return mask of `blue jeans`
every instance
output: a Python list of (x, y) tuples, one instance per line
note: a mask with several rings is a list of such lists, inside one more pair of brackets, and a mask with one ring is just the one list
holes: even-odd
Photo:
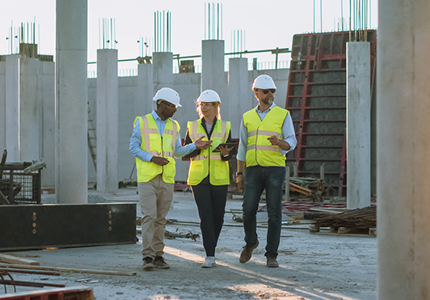
[(272, 167), (252, 166), (245, 169), (245, 184), (243, 206), (243, 218), (245, 234), (245, 239), (246, 245), (252, 247), (257, 243), (258, 237), (256, 231), (256, 215), (258, 208), (261, 195), (264, 189), (266, 189), (266, 201), (268, 216), (268, 226), (266, 252), (264, 256), (277, 257), (280, 240), (282, 220), (282, 193), (283, 183), (285, 179), (285, 167)]

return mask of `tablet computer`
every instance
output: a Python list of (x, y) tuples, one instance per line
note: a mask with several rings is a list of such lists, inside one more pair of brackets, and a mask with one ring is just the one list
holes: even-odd
[(220, 148), (221, 146), (225, 146), (230, 148), (231, 147), (236, 148), (237, 144), (236, 142), (230, 142), (228, 143), (222, 143), (217, 146), (212, 152), (221, 152)]

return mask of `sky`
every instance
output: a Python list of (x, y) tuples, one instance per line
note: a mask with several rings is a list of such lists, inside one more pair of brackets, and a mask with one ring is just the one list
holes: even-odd
[[(140, 55), (140, 49), (137, 40), (144, 38), (151, 42), (154, 34), (154, 12), (159, 11), (171, 12), (171, 51), (182, 56), (201, 55), (201, 42), (204, 38), (205, 8), (205, 3), (222, 3), (222, 38), (225, 42), (225, 52), (232, 52), (232, 30), (239, 30), (243, 32), (244, 42), (241, 49), (250, 51), (280, 48), (290, 48), (293, 35), (313, 31), (314, 25), (313, 8), (315, 2), (315, 31), (321, 31), (320, 5), (322, 1), (322, 31), (332, 31), (338, 28), (342, 14), (341, 9), (342, 3), (346, 27), (349, 14), (349, 0), (226, 0), (217, 2), (210, 2), (198, 0), (159, 0), (155, 1), (141, 0), (88, 0), (88, 61), (96, 61), (96, 52), (99, 47), (99, 22), (105, 18), (115, 20), (115, 32), (119, 59), (125, 59), (134, 58)], [(36, 22), (36, 41), (39, 45), (39, 54), (55, 55), (55, 28), (56, 0), (0, 0), (0, 54), (10, 54), (10, 42), (5, 38), (10, 35), (11, 21), (14, 27), (20, 26), (21, 22)], [(373, 28), (377, 28), (377, 0), (370, 1), (371, 14), (369, 25)], [(268, 54), (247, 54), (248, 62), (252, 61), (253, 57), (257, 57), (259, 62), (274, 61), (274, 55)], [(135, 68), (137, 63), (119, 63), (119, 69)], [(290, 53), (280, 55), (279, 61), (290, 61)]]

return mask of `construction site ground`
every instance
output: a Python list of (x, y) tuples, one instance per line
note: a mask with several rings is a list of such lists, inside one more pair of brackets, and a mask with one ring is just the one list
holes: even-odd
[[(62, 272), (60, 276), (35, 275), (12, 273), (15, 280), (63, 284), (67, 287), (82, 286), (92, 287), (96, 300), (109, 299), (287, 299), (322, 299), (326, 300), (345, 299), (376, 299), (377, 239), (366, 235), (326, 235), (309, 233), (309, 224), (283, 225), (278, 260), (281, 267), (270, 269), (266, 267), (265, 253), (267, 212), (258, 212), (258, 233), (260, 245), (253, 253), (252, 259), (245, 264), (239, 263), (239, 256), (244, 244), (244, 233), (242, 224), (233, 220), (231, 210), (240, 210), (242, 203), (242, 199), (228, 199), (226, 209), (225, 224), (221, 233), (216, 252), (216, 267), (205, 269), (201, 268), (205, 255), (200, 236), (196, 241), (190, 238), (166, 239), (165, 258), (172, 268), (166, 270), (143, 271), (140, 236), (136, 244), (115, 245), (71, 248), (2, 252), (40, 262), (40, 266), (125, 272), (136, 272), (135, 276), (119, 276)], [(178, 221), (166, 227), (169, 232), (184, 233), (200, 233), (197, 209), (191, 192), (175, 192), (172, 206), (166, 218)], [(116, 195), (101, 194), (93, 190), (89, 190), (89, 202), (138, 202), (137, 189), (128, 187), (119, 190)], [(44, 195), (42, 203), (53, 202), (53, 195)], [(18, 291), (39, 290), (33, 287), (17, 287)], [(13, 287), (7, 286), (7, 293), (13, 293)], [(137, 217), (142, 216), (137, 205)]]

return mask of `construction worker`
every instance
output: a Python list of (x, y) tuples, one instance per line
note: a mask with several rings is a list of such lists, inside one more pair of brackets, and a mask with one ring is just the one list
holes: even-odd
[(217, 243), (223, 224), (228, 187), (230, 183), (229, 165), (228, 161), (236, 151), (232, 151), (234, 147), (220, 146), (220, 152), (212, 152), (219, 144), (231, 142), (231, 122), (221, 121), (220, 110), (221, 101), (218, 94), (212, 90), (204, 90), (197, 100), (197, 111), (200, 119), (188, 122), (188, 127), (185, 144), (191, 143), (203, 137), (203, 141), (212, 141), (211, 147), (205, 150), (197, 150), (188, 155), (191, 161), (187, 183), (191, 186), (195, 201), (197, 205), (200, 219), (200, 226), (203, 240), (203, 244), (206, 254), (205, 262), (202, 264), (202, 268), (210, 268), (215, 266), (215, 250)]
[(243, 114), (240, 127), (240, 139), (237, 160), (237, 169), (236, 180), (239, 190), (242, 190), (245, 177), (243, 208), (243, 219), (246, 243), (240, 256), (240, 262), (244, 263), (250, 260), (253, 251), (259, 244), (256, 228), (256, 215), (261, 195), (264, 189), (266, 190), (266, 201), (268, 216), (267, 242), (265, 255), (268, 267), (278, 267), (277, 257), (280, 240), (282, 215), (282, 190), (285, 177), (285, 169), (286, 153), (294, 149), (297, 143), (291, 117), (289, 111), (278, 106), (274, 102), (274, 94), (276, 90), (276, 86), (272, 78), (267, 75), (260, 75), (253, 82), (252, 89), (259, 103), (257, 107)]
[(137, 176), (140, 204), (142, 215), (142, 240), (143, 270), (148, 271), (155, 268), (166, 269), (170, 268), (163, 258), (164, 236), (166, 217), (172, 202), (176, 170), (174, 157), (181, 157), (197, 149), (206, 149), (211, 144), (207, 141), (197, 140), (192, 144), (181, 147), (180, 128), (178, 122), (171, 119), (180, 104), (180, 98), (177, 92), (170, 88), (161, 88), (155, 95), (152, 101), (156, 101), (157, 108), (149, 114), (135, 119), (133, 133), (130, 139), (130, 153), (136, 157)]

